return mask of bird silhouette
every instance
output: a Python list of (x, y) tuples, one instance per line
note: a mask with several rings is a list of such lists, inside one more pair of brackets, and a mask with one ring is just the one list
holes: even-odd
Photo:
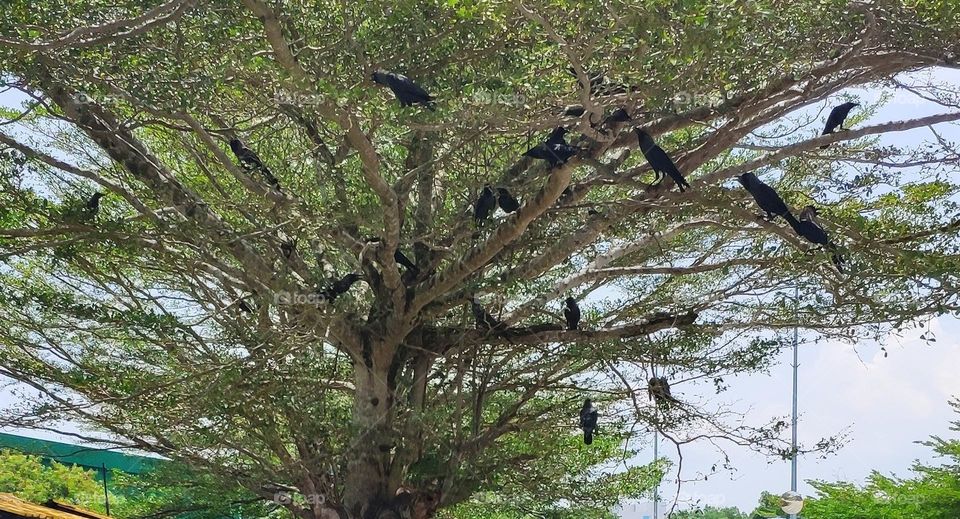
[(565, 163), (572, 157), (581, 151), (579, 148), (569, 145), (565, 141), (565, 136), (568, 131), (565, 127), (556, 127), (544, 142), (533, 147), (522, 155), (537, 159), (546, 160), (552, 168)]
[(497, 189), (497, 202), (502, 210), (507, 213), (512, 213), (518, 210), (520, 206), (520, 204), (518, 200), (512, 196), (508, 189), (501, 187)]
[(488, 333), (494, 331), (502, 331), (506, 329), (506, 325), (501, 321), (487, 312), (475, 299), (470, 299), (471, 311), (472, 311), (477, 329)]
[(407, 257), (400, 249), (396, 249), (394, 253), (394, 258), (397, 263), (405, 267), (411, 274), (414, 278), (419, 276), (419, 269), (414, 262)]
[(655, 172), (662, 177), (664, 174), (669, 175), (676, 184), (681, 192), (690, 186), (671, 159), (662, 148), (657, 145), (650, 135), (638, 127), (634, 130), (638, 137), (640, 150)]
[(648, 395), (655, 403), (659, 407), (664, 408), (669, 407), (669, 404), (679, 402), (672, 396), (671, 392), (670, 385), (666, 377), (660, 376), (662, 377), (653, 377), (648, 380)]
[(797, 234), (812, 243), (820, 245), (826, 248), (832, 252), (831, 259), (838, 271), (843, 274), (843, 267), (845, 260), (839, 253), (836, 245), (830, 240), (828, 235), (816, 219), (817, 211), (814, 206), (808, 205), (801, 211), (799, 220), (795, 224), (791, 224)]
[(761, 209), (766, 213), (766, 219), (771, 221), (774, 216), (782, 216), (791, 226), (795, 226), (796, 220), (786, 204), (775, 189), (763, 182), (754, 173), (745, 173), (737, 177), (740, 183), (752, 196)]
[(571, 297), (567, 297), (565, 301), (565, 307), (563, 311), (568, 330), (578, 330), (581, 316), (581, 311), (575, 299)]
[(621, 107), (614, 110), (605, 120), (606, 123), (619, 123), (628, 122), (632, 120), (629, 114), (625, 109)]
[(106, 195), (101, 192), (95, 192), (86, 202), (81, 211), (81, 221), (94, 221), (99, 212), (100, 204), (100, 199)]
[(328, 286), (319, 292), (320, 297), (325, 300), (332, 303), (336, 298), (345, 293), (358, 281), (363, 278), (359, 273), (349, 273), (341, 278), (333, 281), (328, 284)]
[[(827, 135), (833, 133), (838, 128), (842, 128), (843, 123), (853, 108), (859, 105), (859, 103), (853, 102), (847, 102), (833, 108), (828, 116), (822, 135)], [(829, 147), (829, 143), (821, 146), (820, 149), (825, 149)]]
[(474, 216), (477, 227), (482, 227), (485, 220), (491, 216), (497, 205), (497, 197), (495, 192), (489, 185), (484, 187), (479, 197), (474, 204)]
[(245, 170), (250, 171), (258, 170), (270, 186), (280, 192), (280, 185), (278, 180), (255, 152), (246, 146), (238, 139), (231, 139), (229, 143), (232, 151)]
[(598, 420), (598, 411), (593, 405), (591, 399), (586, 399), (580, 411), (579, 417), (580, 427), (583, 431), (584, 437), (584, 444), (591, 445), (593, 441), (593, 436), (596, 431)]
[(426, 107), (432, 111), (435, 110), (434, 98), (421, 87), (404, 75), (379, 69), (372, 73), (371, 78), (375, 83), (386, 86), (392, 91), (400, 103), (401, 107), (411, 106), (415, 104), (420, 104)]

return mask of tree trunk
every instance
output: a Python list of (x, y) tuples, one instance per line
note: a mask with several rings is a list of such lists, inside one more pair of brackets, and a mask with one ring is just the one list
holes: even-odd
[(354, 442), (347, 450), (350, 457), (347, 465), (343, 501), (344, 508), (351, 519), (429, 519), (433, 516), (439, 503), (439, 495), (435, 492), (400, 487), (396, 478), (391, 478), (391, 463), (396, 451), (399, 432), (395, 428), (395, 374), (391, 370), (398, 347), (380, 341), (366, 339), (364, 346), (362, 358), (354, 362), (355, 394), (353, 414)]

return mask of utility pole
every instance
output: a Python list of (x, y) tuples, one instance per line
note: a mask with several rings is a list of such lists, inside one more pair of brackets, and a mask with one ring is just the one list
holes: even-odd
[[(794, 328), (793, 345), (793, 385), (792, 410), (791, 475), (791, 491), (796, 493), (798, 488), (797, 475), (798, 462), (797, 441), (798, 403), (798, 325), (795, 324)], [(795, 286), (795, 323), (799, 322), (799, 288)], [(797, 514), (790, 514), (790, 519), (797, 519)]]
[(111, 515), (110, 514), (108, 488), (107, 478), (108, 476), (107, 470), (104, 463), (102, 465), (103, 487), (104, 491), (105, 507), (105, 511), (107, 516)]
[[(654, 488), (653, 497), (653, 519), (659, 519), (658, 512), (658, 497), (659, 479)], [(657, 462), (658, 458), (658, 441), (659, 431), (655, 429), (654, 432), (654, 462)]]

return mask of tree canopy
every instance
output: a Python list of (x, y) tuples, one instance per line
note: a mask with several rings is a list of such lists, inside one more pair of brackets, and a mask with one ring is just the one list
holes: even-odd
[[(782, 420), (745, 420), (717, 405), (684, 399), (685, 384), (725, 386), (724, 376), (766, 369), (781, 346), (779, 331), (797, 325), (825, 335), (847, 338), (873, 336), (928, 316), (957, 311), (958, 233), (954, 147), (933, 132), (921, 148), (881, 144), (881, 136), (960, 121), (955, 91), (899, 83), (905, 72), (958, 65), (960, 10), (952, 1), (737, 0), (352, 2), (279, 0), (10, 1), (0, 22), (0, 70), (5, 86), (25, 100), (3, 112), (0, 206), (0, 374), (26, 385), (30, 396), (3, 423), (33, 428), (64, 419), (110, 432), (115, 446), (133, 446), (177, 460), (230, 488), (240, 486), (266, 500), (285, 495), (284, 506), (304, 519), (430, 517), (438, 510), (547, 494), (550, 510), (601, 509), (614, 498), (648, 490), (658, 469), (627, 463), (645, 434), (657, 429), (678, 445), (698, 439), (732, 442), (788, 457)], [(943, 105), (942, 114), (865, 124), (875, 106), (861, 106), (845, 123), (851, 129), (821, 136), (822, 114), (857, 87), (906, 87)], [(834, 252), (812, 245), (779, 220), (763, 220), (735, 177), (752, 171), (777, 188), (793, 211), (816, 204)], [(406, 75), (435, 98), (435, 110), (404, 106), (371, 76), (379, 68)], [(691, 185), (681, 194), (669, 177), (658, 182), (638, 146), (637, 126), (656, 139)], [(560, 124), (568, 128), (569, 160), (555, 164), (522, 155)], [(486, 185), (507, 190), (521, 203), (517, 211), (474, 220), (474, 205)], [(580, 446), (576, 411), (588, 396), (601, 411), (595, 444)], [(579, 327), (565, 324), (561, 305), (569, 295), (583, 311)], [(847, 259), (844, 274), (830, 262), (835, 251)], [(620, 107), (633, 119), (606, 118)]]
[(674, 519), (750, 519), (749, 515), (741, 512), (736, 507), (722, 507), (706, 506), (702, 508), (681, 511), (670, 516)]

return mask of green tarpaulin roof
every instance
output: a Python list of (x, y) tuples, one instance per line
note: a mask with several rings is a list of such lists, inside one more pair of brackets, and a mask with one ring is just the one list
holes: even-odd
[(104, 464), (109, 471), (114, 469), (131, 474), (138, 474), (151, 470), (161, 459), (122, 453), (115, 451), (26, 437), (7, 433), (0, 433), (0, 449), (5, 448), (63, 463), (77, 465), (92, 469), (100, 469)]

